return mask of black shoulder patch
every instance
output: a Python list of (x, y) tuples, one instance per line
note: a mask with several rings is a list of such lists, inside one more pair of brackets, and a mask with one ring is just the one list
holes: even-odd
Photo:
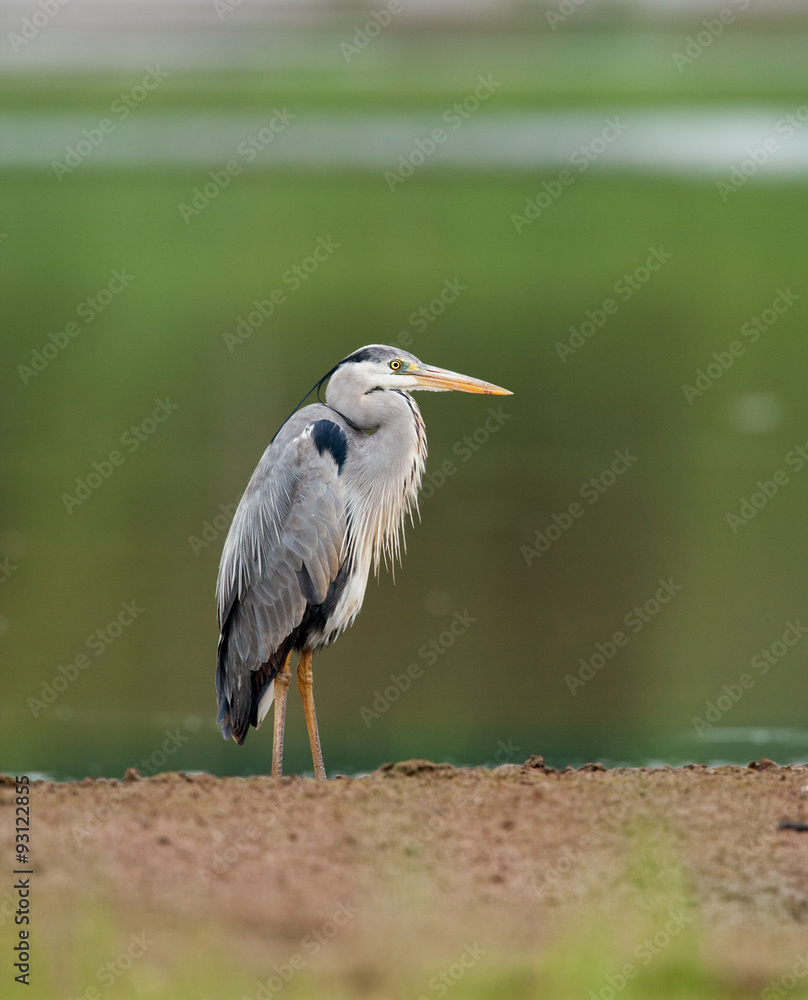
[(327, 450), (338, 464), (338, 472), (342, 472), (347, 457), (348, 447), (348, 440), (344, 430), (336, 423), (327, 419), (322, 419), (315, 422), (312, 426), (312, 439), (321, 455)]

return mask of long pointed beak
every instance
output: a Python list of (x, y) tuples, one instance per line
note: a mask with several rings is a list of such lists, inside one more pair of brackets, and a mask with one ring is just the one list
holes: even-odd
[(512, 395), (511, 391), (493, 384), (441, 368), (426, 365), (422, 365), (418, 370), (410, 373), (423, 388), (435, 391), (442, 391), (455, 390), (472, 393), (503, 395)]

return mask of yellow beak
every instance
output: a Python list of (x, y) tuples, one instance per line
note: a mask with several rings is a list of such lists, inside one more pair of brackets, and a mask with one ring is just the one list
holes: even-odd
[(420, 386), (436, 391), (442, 391), (455, 390), (472, 393), (503, 395), (512, 395), (510, 391), (496, 385), (448, 370), (426, 365), (422, 365), (418, 370), (407, 373), (414, 377)]

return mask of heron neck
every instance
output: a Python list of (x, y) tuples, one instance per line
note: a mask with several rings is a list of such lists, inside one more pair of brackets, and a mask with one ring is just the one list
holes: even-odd
[(327, 408), (331, 410), (343, 419), (351, 427), (355, 430), (360, 431), (364, 429), (358, 426), (343, 412), (342, 412), (335, 407), (327, 403), (326, 404)]
[(353, 386), (342, 386), (336, 374), (329, 383), (326, 393), (326, 405), (338, 413), (355, 429), (365, 431), (374, 431), (389, 426), (397, 426), (404, 417), (409, 425), (412, 420), (412, 408), (405, 392), (379, 389), (375, 389), (359, 394)]

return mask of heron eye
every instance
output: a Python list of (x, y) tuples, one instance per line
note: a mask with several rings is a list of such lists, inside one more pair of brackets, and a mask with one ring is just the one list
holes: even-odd
[(389, 365), (392, 370), (397, 370), (401, 368), (402, 364), (401, 360), (395, 359), (390, 362)]

